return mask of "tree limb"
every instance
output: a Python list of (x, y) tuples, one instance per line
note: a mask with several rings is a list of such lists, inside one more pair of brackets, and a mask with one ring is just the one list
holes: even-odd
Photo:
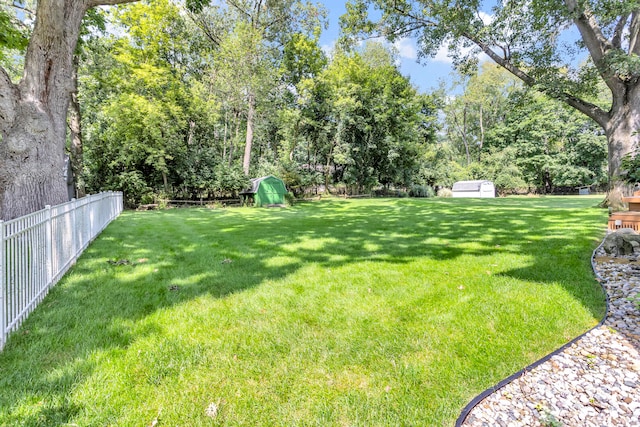
[(27, 5), (17, 3), (15, 0), (11, 5), (11, 7), (19, 10), (22, 11), (31, 16), (35, 16), (35, 12), (26, 6)]
[(106, 5), (115, 5), (119, 4), (132, 3), (137, 1), (139, 0), (89, 0), (87, 4), (88, 4), (88, 8), (92, 8), (97, 6)]
[(413, 20), (418, 24), (422, 26), (435, 26), (436, 24), (435, 22), (425, 19), (405, 10), (398, 7), (396, 3), (394, 2), (392, 9), (398, 13), (409, 18)]
[[(260, 21), (262, 6), (262, 0), (258, 0), (255, 4), (254, 6), (254, 10), (255, 22), (253, 22), (254, 29), (255, 27), (256, 29)], [(253, 16), (252, 19), (253, 21)]]
[(265, 24), (263, 28), (263, 33), (266, 34), (266, 33), (271, 27), (276, 25), (277, 24), (290, 17), (285, 15), (281, 15), (281, 16), (275, 18), (271, 21)]
[(200, 15), (196, 14), (192, 12), (188, 12), (188, 15), (195, 24), (199, 27), (214, 46), (218, 46), (221, 44), (222, 40)]
[(549, 95), (554, 98), (563, 101), (574, 108), (591, 118), (603, 128), (605, 128), (610, 119), (609, 114), (596, 105), (583, 100), (582, 99), (562, 91), (559, 95)]
[(589, 11), (583, 10), (579, 11), (576, 0), (564, 0), (569, 12), (574, 14), (573, 20), (580, 33), (583, 40), (596, 66), (601, 67), (606, 51), (614, 47), (604, 36), (598, 24), (593, 16)]
[[(609, 113), (599, 107), (580, 98), (563, 91), (553, 91), (537, 86), (538, 81), (524, 70), (511, 62), (510, 46), (497, 46), (502, 50), (503, 56), (499, 55), (489, 44), (478, 37), (467, 32), (460, 35), (476, 45), (496, 63), (521, 80), (528, 86), (534, 86), (550, 97), (561, 100), (591, 118), (604, 128), (609, 119)], [(603, 68), (603, 60), (606, 52), (615, 46), (606, 39), (593, 15), (588, 11), (578, 9), (578, 0), (564, 0), (566, 6), (570, 12), (574, 14), (573, 20), (581, 34), (583, 40), (588, 49), (592, 59), (601, 71), (601, 76), (612, 90), (617, 89), (621, 82), (613, 76), (607, 76)], [(435, 22), (423, 18), (401, 8), (394, 2), (391, 8), (396, 12), (414, 21), (417, 25), (413, 26), (407, 25), (407, 29), (414, 30), (421, 26), (436, 26)], [(618, 37), (622, 37), (626, 19), (621, 18), (616, 27), (616, 34), (621, 33)], [(634, 13), (635, 21), (636, 29), (640, 29), (640, 16)]]
[[(614, 73), (610, 72), (605, 61), (605, 56), (610, 50), (615, 48), (614, 44), (606, 39), (601, 30), (592, 13), (587, 10), (577, 11), (577, 0), (565, 0), (568, 10), (576, 15), (573, 19), (574, 23), (580, 32), (583, 41), (601, 77), (607, 86), (615, 93), (619, 91), (620, 87), (623, 83), (619, 77)], [(634, 36), (634, 26), (637, 40), (638, 28), (638, 23), (635, 11), (632, 15), (632, 19), (630, 41)], [(593, 118), (599, 123), (601, 122), (585, 111), (573, 106)], [(637, 49), (636, 42), (630, 43), (630, 48)], [(621, 25), (624, 29), (624, 25), (618, 22), (617, 26)]]
[(612, 44), (614, 48), (619, 49), (621, 48), (621, 42), (624, 28), (629, 17), (629, 14), (624, 14), (626, 15), (621, 16), (614, 30), (611, 44)]
[(466, 32), (463, 36), (478, 46), (486, 54), (499, 65), (521, 80), (529, 86), (534, 86), (536, 83), (535, 79), (528, 74), (523, 70), (513, 64), (508, 57), (503, 57), (499, 55), (487, 44), (473, 36), (467, 33)]
[(640, 28), (640, 11), (636, 10), (631, 15), (631, 21), (629, 29), (629, 54), (633, 54), (640, 55), (640, 44), (639, 40)]
[(535, 86), (538, 90), (555, 99), (561, 100), (591, 118), (604, 128), (609, 119), (609, 114), (596, 105), (583, 100), (575, 96), (563, 91), (557, 92), (553, 92), (537, 85), (539, 83), (533, 77), (520, 68), (514, 65), (513, 63), (497, 54), (491, 47), (466, 33), (464, 36), (480, 47), (485, 54), (486, 54), (499, 65), (524, 82), (528, 86)]
[(231, 0), (227, 0), (226, 2), (227, 4), (232, 6), (236, 11), (243, 15), (252, 22), (252, 15), (244, 9), (236, 2)]

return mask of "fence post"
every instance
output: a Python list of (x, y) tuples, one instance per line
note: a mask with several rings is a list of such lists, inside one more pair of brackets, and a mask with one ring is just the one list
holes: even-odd
[(6, 341), (6, 308), (7, 302), (6, 298), (5, 283), (6, 268), (5, 261), (6, 257), (5, 250), (5, 231), (4, 222), (0, 219), (0, 350), (2, 350)]
[(45, 205), (46, 217), (46, 223), (45, 227), (46, 233), (46, 252), (47, 274), (46, 287), (50, 287), (53, 279), (53, 235), (52, 226), (51, 205)]
[(77, 241), (81, 232), (77, 231), (76, 223), (77, 219), (76, 217), (77, 205), (77, 201), (74, 197), (70, 200), (72, 201), (71, 224), (72, 248), (74, 263), (77, 258), (79, 247), (82, 247), (82, 245), (78, 245)]

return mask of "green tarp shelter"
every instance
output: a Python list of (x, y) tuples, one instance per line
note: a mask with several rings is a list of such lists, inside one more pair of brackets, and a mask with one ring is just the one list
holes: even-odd
[(254, 201), (254, 206), (285, 205), (285, 195), (287, 191), (283, 181), (276, 177), (270, 175), (268, 176), (251, 179), (251, 188), (244, 190), (240, 195), (252, 196)]

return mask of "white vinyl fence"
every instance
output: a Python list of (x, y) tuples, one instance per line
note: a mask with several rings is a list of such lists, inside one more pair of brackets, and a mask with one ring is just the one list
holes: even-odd
[(123, 205), (122, 192), (104, 192), (52, 207), (48, 206), (43, 210), (8, 221), (0, 221), (0, 351), (4, 346), (9, 334), (14, 331), (72, 265), (93, 239), (114, 219), (121, 213)]

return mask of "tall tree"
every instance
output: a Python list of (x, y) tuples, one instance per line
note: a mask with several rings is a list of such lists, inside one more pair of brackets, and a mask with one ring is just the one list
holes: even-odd
[(503, 121), (489, 129), (487, 137), (487, 146), (501, 150), (508, 148), (514, 149), (516, 154), (515, 161), (529, 187), (543, 193), (553, 192), (558, 188), (573, 188), (586, 185), (602, 185), (606, 180), (606, 174), (604, 170), (606, 155), (606, 144), (602, 132), (594, 122), (565, 105), (538, 92), (526, 89), (513, 92), (510, 96), (507, 112)]
[(187, 7), (194, 12), (193, 17), (210, 39), (212, 43), (220, 48), (216, 66), (217, 71), (240, 83), (233, 88), (241, 92), (244, 99), (246, 116), (246, 134), (243, 161), (243, 170), (247, 176), (250, 172), (251, 157), (257, 114), (257, 107), (265, 93), (266, 88), (272, 89), (277, 76), (272, 75), (280, 68), (274, 65), (281, 61), (285, 45), (292, 35), (298, 33), (312, 33), (322, 25), (325, 18), (324, 8), (307, 1), (297, 0), (228, 0), (222, 4), (214, 2), (209, 6), (210, 0), (188, 0)]
[(464, 91), (458, 95), (450, 97), (444, 110), (447, 135), (450, 142), (459, 147), (460, 151), (464, 153), (468, 167), (473, 161), (481, 161), (487, 133), (494, 125), (504, 120), (509, 93), (521, 86), (517, 80), (505, 70), (490, 62), (484, 62), (477, 73), (470, 76), (461, 75), (454, 88), (460, 88)]
[(73, 64), (71, 84), (70, 101), (67, 120), (69, 129), (69, 152), (71, 169), (75, 183), (75, 191), (77, 197), (84, 197), (86, 192), (83, 174), (83, 144), (82, 119), (81, 107), (79, 98), (78, 71), (83, 50), (83, 39), (91, 39), (106, 31), (106, 25), (104, 14), (98, 9), (91, 9), (85, 16), (81, 30), (81, 35), (73, 59)]
[(368, 191), (380, 184), (386, 186), (395, 185), (404, 186), (410, 184), (406, 178), (410, 177), (417, 168), (416, 162), (420, 144), (424, 143), (425, 134), (420, 130), (425, 118), (421, 115), (425, 101), (419, 96), (406, 77), (402, 76), (395, 65), (395, 57), (381, 43), (368, 42), (359, 52), (337, 54), (322, 77), (330, 91), (331, 111), (327, 120), (335, 126), (331, 156), (336, 168), (336, 178), (359, 192)]
[(83, 17), (88, 9), (101, 5), (124, 3), (130, 0), (41, 0), (37, 3), (35, 24), (26, 50), (23, 76), (19, 83), (13, 83), (5, 69), (0, 67), (0, 219), (11, 219), (41, 209), (48, 204), (56, 204), (69, 200), (63, 172), (66, 135), (66, 119), (72, 85), (73, 55), (78, 39)]
[[(86, 166), (89, 189), (117, 189), (125, 191), (126, 202), (130, 204), (140, 203), (141, 197), (156, 191), (166, 193), (188, 181), (187, 186), (206, 187), (215, 164), (201, 164), (204, 159), (209, 163), (213, 150), (200, 145), (213, 146), (212, 128), (217, 116), (215, 103), (208, 103), (199, 78), (204, 73), (197, 58), (211, 53), (206, 49), (193, 52), (194, 44), (198, 49), (197, 37), (192, 34), (189, 21), (183, 17), (180, 10), (172, 1), (158, 0), (148, 3), (139, 3), (119, 8), (111, 16), (110, 26), (116, 29), (111, 36), (87, 43), (87, 51), (81, 72), (82, 99), (88, 118), (85, 122), (87, 133)], [(193, 168), (197, 166), (203, 180), (192, 180)]]
[[(352, 35), (377, 32), (390, 38), (416, 36), (423, 56), (434, 55), (443, 44), (450, 49), (457, 64), (468, 63), (480, 50), (526, 84), (562, 101), (591, 118), (603, 128), (608, 140), (608, 171), (610, 186), (606, 203), (615, 208), (621, 207), (621, 197), (628, 189), (622, 178), (621, 160), (638, 148), (640, 120), (640, 5), (637, 0), (553, 0), (541, 2), (532, 0), (505, 0), (497, 3), (491, 10), (491, 16), (483, 12), (481, 0), (352, 0), (348, 6), (348, 14), (343, 17), (343, 25)], [(597, 79), (604, 81), (611, 94), (611, 105), (605, 106), (591, 100)], [(574, 67), (576, 52), (587, 52), (592, 65), (589, 70), (582, 72)], [(580, 35), (579, 43), (569, 44), (562, 37), (564, 30), (573, 27)], [(378, 9), (380, 18), (372, 21), (369, 17), (370, 5)]]

